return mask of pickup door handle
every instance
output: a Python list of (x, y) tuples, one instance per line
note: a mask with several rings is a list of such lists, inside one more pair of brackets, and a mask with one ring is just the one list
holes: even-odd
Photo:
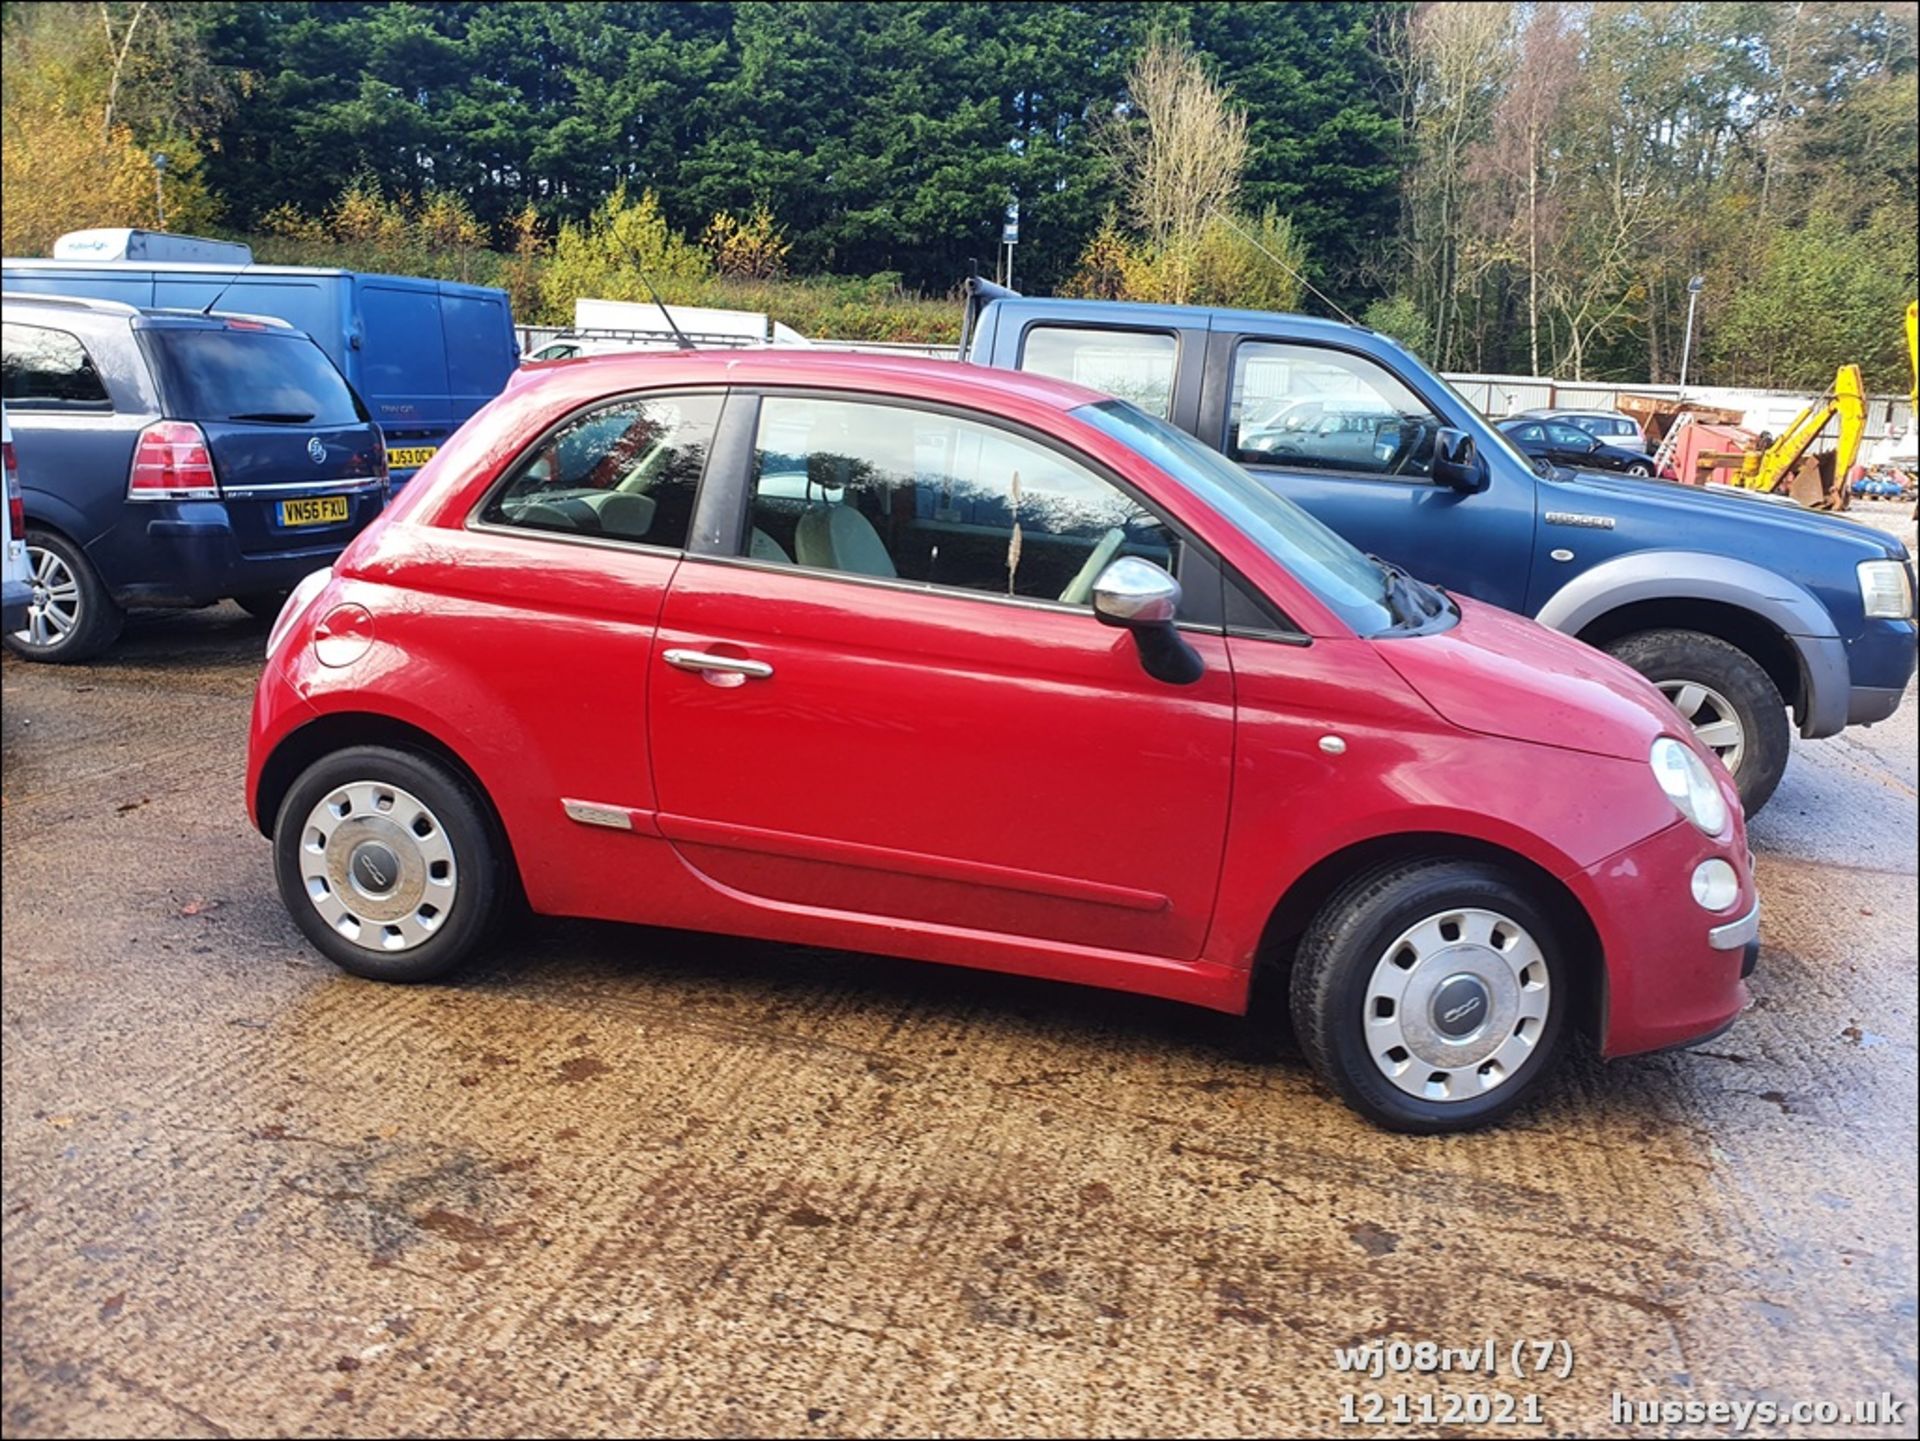
[(706, 675), (723, 684), (737, 684), (746, 678), (769, 679), (774, 673), (772, 665), (765, 662), (680, 648), (665, 650), (664, 658), (669, 666)]

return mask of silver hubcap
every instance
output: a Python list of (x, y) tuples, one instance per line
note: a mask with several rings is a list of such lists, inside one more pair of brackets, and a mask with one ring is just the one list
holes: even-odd
[(52, 550), (29, 545), (26, 550), (30, 573), (31, 593), (26, 628), (16, 633), (16, 638), (35, 646), (52, 646), (65, 639), (77, 625), (80, 613), (80, 593), (77, 578), (67, 564)]
[(1464, 1101), (1487, 1093), (1513, 1078), (1540, 1043), (1551, 1003), (1550, 977), (1538, 945), (1519, 923), (1491, 910), (1468, 908), (1440, 912), (1410, 927), (1387, 948), (1375, 967), (1367, 989), (1364, 1029), (1368, 1050), (1380, 1072), (1403, 1092), (1432, 1102)]
[(373, 952), (401, 952), (419, 946), (437, 932), (450, 912), (457, 894), (457, 870), (452, 845), (437, 817), (413, 795), (397, 787), (371, 781), (350, 783), (334, 790), (312, 808), (303, 827), (299, 853), (302, 882), (313, 905), (331, 927), (353, 943)]
[(1745, 750), (1745, 733), (1736, 711), (1725, 697), (1710, 687), (1688, 680), (1659, 681), (1658, 686), (1692, 728), (1696, 738), (1713, 750), (1729, 771), (1737, 774)]

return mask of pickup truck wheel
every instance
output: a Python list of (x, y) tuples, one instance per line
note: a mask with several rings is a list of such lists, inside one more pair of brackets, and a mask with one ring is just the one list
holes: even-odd
[(82, 549), (64, 536), (48, 531), (28, 528), (23, 540), (32, 594), (26, 627), (4, 637), (7, 647), (27, 659), (58, 663), (86, 661), (104, 650), (119, 636), (124, 623), (124, 611), (115, 603)]
[(424, 756), (375, 745), (342, 749), (315, 762), (293, 783), (278, 811), (273, 834), (274, 868), (283, 902), (309, 941), (344, 970), (371, 979), (400, 982), (432, 981), (452, 971), (477, 950), (489, 932), (504, 888), (501, 865), (480, 799), (449, 770)]
[(1791, 735), (1785, 702), (1764, 668), (1743, 650), (1717, 637), (1686, 630), (1652, 630), (1623, 637), (1607, 647), (1609, 653), (1651, 680), (1671, 701), (1699, 740), (1718, 755), (1738, 784), (1744, 810), (1749, 817), (1758, 814), (1781, 781), (1790, 751)]
[(1290, 979), (1291, 1015), (1302, 1050), (1315, 1069), (1353, 1109), (1387, 1129), (1429, 1134), (1472, 1129), (1496, 1121), (1520, 1105), (1545, 1077), (1557, 1057), (1572, 988), (1566, 950), (1548, 912), (1507, 873), (1482, 862), (1434, 859), (1395, 863), (1360, 875), (1335, 892), (1318, 912), (1297, 949)]

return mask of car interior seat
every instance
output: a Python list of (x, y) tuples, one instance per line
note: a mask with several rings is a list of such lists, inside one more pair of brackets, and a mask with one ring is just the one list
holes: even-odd
[(748, 553), (749, 558), (758, 561), (791, 565), (794, 560), (775, 538), (756, 526), (751, 529)]
[[(852, 504), (827, 498), (827, 493), (835, 490), (848, 495), (855, 465), (842, 446), (830, 451), (815, 448), (809, 456), (807, 486), (810, 499), (795, 528), (795, 554), (801, 566), (893, 579), (898, 574), (894, 562), (872, 521)], [(811, 498), (817, 487), (820, 499)]]

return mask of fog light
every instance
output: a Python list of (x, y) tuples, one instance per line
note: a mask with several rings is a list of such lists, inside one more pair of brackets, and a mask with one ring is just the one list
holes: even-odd
[(1739, 894), (1739, 878), (1733, 867), (1724, 859), (1714, 858), (1702, 862), (1692, 874), (1691, 883), (1693, 898), (1702, 908), (1715, 912), (1725, 911), (1735, 903)]

